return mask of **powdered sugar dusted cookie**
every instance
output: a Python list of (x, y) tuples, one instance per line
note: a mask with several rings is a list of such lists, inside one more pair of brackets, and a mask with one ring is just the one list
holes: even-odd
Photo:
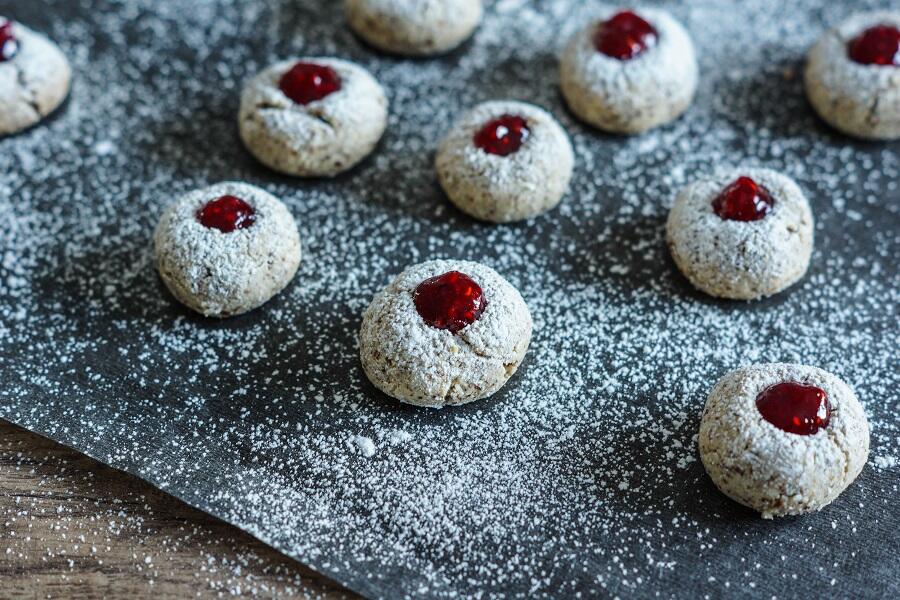
[(283, 203), (269, 193), (245, 183), (227, 182), (187, 193), (164, 211), (155, 233), (155, 249), (158, 270), (164, 283), (178, 300), (190, 308), (206, 316), (225, 317), (242, 313), (262, 305), (285, 287), (297, 271), (301, 257), (300, 240), (295, 221)]
[(482, 18), (482, 0), (345, 0), (345, 13), (350, 27), (362, 38), (379, 49), (392, 53), (417, 56), (438, 54), (452, 49), (470, 37)]
[(290, 175), (306, 177), (335, 175), (351, 168), (372, 152), (386, 128), (388, 103), (382, 87), (366, 70), (349, 62), (331, 58), (307, 58), (280, 62), (266, 69), (247, 83), (242, 95), (239, 117), (240, 134), (247, 148), (263, 163), (275, 170)]
[(816, 112), (828, 123), (842, 132), (862, 138), (887, 140), (900, 138), (900, 11), (881, 11), (854, 15), (822, 36), (810, 51), (805, 72), (805, 82), (807, 95)]
[(60, 48), (46, 37), (20, 24), (0, 16), (0, 136), (18, 132), (36, 124), (55, 110), (65, 100), (70, 88), (71, 68)]
[(641, 9), (636, 12), (629, 11), (607, 12), (598, 20), (592, 22), (575, 34), (566, 47), (561, 62), (561, 88), (571, 110), (582, 120), (602, 130), (618, 133), (637, 133), (671, 121), (681, 115), (692, 102), (698, 84), (698, 68), (692, 43), (686, 30), (666, 12), (652, 9)]
[(441, 143), (436, 156), (436, 167), (440, 183), (452, 202), (463, 211), (479, 219), (495, 222), (509, 222), (523, 219), (545, 212), (558, 204), (566, 190), (572, 175), (574, 159), (572, 147), (565, 132), (549, 113), (534, 105), (511, 101), (494, 101), (481, 104), (463, 116)]
[(411, 404), (434, 407), (463, 404), (489, 396), (498, 390), (515, 373), (527, 350), (532, 335), (532, 320), (526, 304), (516, 289), (492, 269), (474, 262), (446, 260), (434, 260), (410, 267), (397, 276), (388, 286), (376, 295), (364, 314), (360, 337), (361, 364), (373, 384), (388, 395)]
[(764, 518), (805, 513), (818, 510), (830, 503), (854, 481), (861, 471), (868, 457), (870, 434), (865, 414), (853, 391), (836, 376), (815, 367), (781, 363), (770, 363), (741, 368), (723, 377), (710, 392), (700, 425), (699, 448), (701, 459), (712, 480), (721, 491), (736, 501), (760, 512)]
[(748, 300), (776, 294), (799, 280), (807, 271), (813, 247), (813, 219), (808, 202), (800, 188), (789, 178), (772, 170), (755, 168), (726, 169), (713, 176), (693, 183), (679, 193), (669, 214), (667, 225), (667, 238), (670, 251), (676, 265), (695, 287), (713, 296)]

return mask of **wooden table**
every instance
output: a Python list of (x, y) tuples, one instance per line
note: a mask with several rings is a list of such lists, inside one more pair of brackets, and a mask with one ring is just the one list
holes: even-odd
[(265, 597), (353, 598), (352, 594), (230, 525), (194, 509), (138, 479), (108, 467), (49, 440), (0, 420), (0, 598), (9, 599), (67, 598), (74, 599), (114, 598)]

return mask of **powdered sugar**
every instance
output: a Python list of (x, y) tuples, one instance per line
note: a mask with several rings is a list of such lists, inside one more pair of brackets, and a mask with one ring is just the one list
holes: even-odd
[[(641, 137), (606, 137), (579, 124), (564, 108), (554, 78), (563, 38), (587, 22), (589, 4), (570, 0), (505, 0), (493, 3), (472, 42), (445, 59), (407, 62), (374, 55), (347, 30), (337, 2), (197, 2), (186, 12), (183, 3), (136, 0), (99, 9), (83, 0), (50, 3), (52, 19), (33, 25), (61, 43), (77, 67), (78, 85), (60, 117), (24, 135), (0, 141), (0, 211), (6, 215), (0, 241), (0, 414), (127, 468), (370, 596), (587, 595), (654, 597), (740, 593), (790, 597), (801, 579), (810, 595), (894, 596), (899, 548), (891, 532), (897, 517), (897, 470), (865, 468), (855, 484), (820, 514), (766, 524), (716, 491), (697, 459), (696, 437), (703, 402), (716, 379), (736, 366), (765, 361), (801, 362), (828, 369), (854, 387), (870, 416), (873, 456), (900, 455), (896, 409), (897, 267), (900, 164), (896, 145), (860, 145), (832, 132), (809, 110), (797, 75), (805, 52), (826, 27), (845, 18), (846, 3), (799, 0), (776, 12), (769, 1), (666, 3), (695, 39), (703, 75), (695, 103), (681, 120)], [(488, 263), (523, 293), (535, 320), (535, 337), (520, 371), (494, 398), (466, 406), (429, 412), (402, 405), (375, 392), (360, 368), (356, 341), (363, 311), (377, 290), (408, 265), (440, 256)], [(668, 208), (680, 188), (723, 164), (749, 164), (783, 170), (806, 190), (816, 217), (816, 247), (809, 275), (788, 293), (750, 305), (717, 301), (695, 292), (668, 261), (663, 232)], [(299, 222), (306, 252), (298, 279), (270, 303), (251, 314), (221, 322), (204, 321), (178, 306), (154, 276), (150, 238), (158, 216), (179, 191), (232, 179), (252, 181), (284, 200)], [(283, 179), (257, 164), (242, 148), (234, 127), (242, 83), (262, 67), (302, 49), (304, 54), (343, 56), (371, 69), (391, 96), (390, 126), (373, 158), (334, 182)], [(484, 99), (517, 97), (548, 108), (570, 134), (577, 158), (570, 198), (545, 218), (503, 227), (478, 224), (453, 209), (437, 186), (433, 168), (434, 145), (456, 116)], [(372, 439), (377, 453), (368, 459), (348, 440), (357, 434)], [(384, 440), (399, 429), (413, 438), (396, 447)], [(111, 155), (92, 152), (101, 141), (117, 147)]]

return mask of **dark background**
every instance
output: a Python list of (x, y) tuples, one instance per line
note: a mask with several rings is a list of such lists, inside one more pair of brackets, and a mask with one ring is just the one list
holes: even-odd
[[(484, 595), (685, 597), (892, 597), (899, 593), (897, 359), (898, 144), (860, 144), (830, 131), (807, 108), (800, 76), (803, 53), (826, 26), (871, 3), (664, 2), (692, 33), (700, 55), (702, 82), (695, 104), (681, 121), (642, 136), (626, 138), (592, 132), (568, 115), (557, 89), (557, 53), (563, 41), (598, 5), (571, 0), (489, 2), (484, 24), (472, 42), (435, 60), (400, 60), (376, 54), (345, 29), (338, 1), (20, 1), (0, 0), (0, 12), (48, 34), (70, 55), (76, 74), (72, 97), (50, 122), (0, 144), (0, 415), (128, 471), (258, 537), (360, 593), (374, 597)], [(697, 460), (695, 435), (706, 393), (718, 377), (742, 364), (773, 360), (804, 362), (834, 371), (858, 390), (873, 429), (871, 459), (856, 484), (816, 515), (767, 521), (718, 494)], [(496, 268), (522, 291), (537, 323), (533, 345), (519, 374), (494, 398), (458, 409), (429, 411), (399, 405), (373, 390), (358, 366), (356, 339), (361, 314), (373, 293), (409, 263), (439, 257), (477, 259)], [(816, 250), (808, 277), (784, 295), (752, 304), (714, 301), (692, 290), (670, 263), (662, 237), (666, 211), (679, 187), (719, 165), (745, 163), (783, 169), (807, 190), (817, 221)], [(283, 198), (299, 221), (305, 256), (296, 280), (277, 299), (251, 314), (221, 322), (202, 319), (179, 306), (159, 282), (152, 265), (151, 233), (162, 208), (186, 190), (224, 179), (247, 180)], [(334, 55), (358, 61), (379, 77), (391, 99), (391, 126), (373, 157), (334, 181), (297, 181), (259, 167), (239, 144), (235, 123), (241, 82), (273, 60), (291, 55)], [(437, 187), (431, 164), (435, 145), (455, 116), (478, 101), (504, 97), (533, 101), (554, 113), (572, 136), (577, 156), (575, 180), (561, 207), (546, 217), (504, 228), (477, 223), (452, 209)], [(358, 434), (372, 439), (378, 451), (365, 458), (352, 441)]]

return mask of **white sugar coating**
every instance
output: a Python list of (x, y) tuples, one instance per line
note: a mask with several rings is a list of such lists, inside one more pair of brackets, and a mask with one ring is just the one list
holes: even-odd
[[(730, 373), (717, 382), (708, 397), (699, 429), (699, 450), (704, 466), (717, 487), (733, 499), (758, 511), (765, 517), (792, 515), (819, 510), (831, 502), (855, 480), (865, 464), (869, 450), (869, 429), (864, 412), (854, 392), (839, 378), (818, 368), (787, 363), (768, 363), (744, 367)], [(831, 411), (828, 425), (814, 434), (800, 435), (784, 431), (765, 420), (756, 405), (756, 398), (767, 388), (783, 382), (792, 382), (818, 387), (825, 392)]]
[(636, 57), (628, 60), (620, 60), (597, 51), (594, 40), (598, 27), (618, 11), (608, 8), (584, 25), (569, 41), (562, 56), (560, 67), (561, 88), (571, 110), (587, 123), (603, 130), (618, 133), (638, 133), (669, 122), (682, 114), (692, 102), (698, 83), (698, 66), (692, 41), (684, 27), (667, 12), (658, 9), (640, 8), (636, 13), (651, 24), (657, 33), (656, 42)]
[[(296, 223), (287, 208), (276, 198), (258, 187), (238, 182), (227, 182), (188, 192), (167, 208), (161, 217), (154, 238), (157, 268), (164, 283), (178, 300), (205, 316), (226, 317), (244, 313), (265, 303), (286, 286), (297, 271), (301, 257), (301, 245)], [(224, 196), (234, 196), (249, 204), (254, 212), (254, 222), (250, 226), (226, 232), (201, 224), (197, 215), (207, 203)]]
[[(683, 189), (676, 198), (666, 223), (668, 245), (675, 263), (696, 288), (716, 297), (750, 300), (775, 294), (795, 283), (806, 273), (813, 250), (813, 217), (807, 200), (799, 186), (788, 177), (769, 169), (739, 167), (735, 168), (721, 168), (714, 175), (700, 179)], [(720, 218), (713, 209), (713, 201), (721, 193), (741, 176), (749, 177), (769, 193), (775, 203), (763, 219), (747, 222)]]
[[(0, 136), (15, 133), (37, 123), (52, 112), (61, 104), (68, 94), (71, 80), (71, 69), (65, 56), (58, 46), (48, 38), (18, 22), (13, 22), (12, 31), (18, 43), (18, 50), (10, 60), (0, 61)], [(0, 22), (5, 21), (0, 14)]]
[[(463, 115), (453, 126), (441, 142), (436, 155), (436, 168), (441, 185), (452, 202), (463, 211), (479, 219), (501, 223), (525, 219), (548, 211), (560, 202), (568, 187), (572, 175), (574, 159), (572, 147), (566, 133), (549, 113), (535, 105), (512, 101), (491, 101), (480, 104)], [(478, 131), (491, 121), (505, 115), (516, 116), (526, 119), (528, 131), (526, 140), (517, 151), (507, 156), (491, 154), (475, 146), (473, 139)]]
[(367, 42), (384, 51), (405, 55), (424, 56), (442, 53), (452, 49), (471, 36), (481, 19), (483, 12), (482, 0), (344, 0), (345, 13), (349, 26)]
[(900, 138), (900, 68), (893, 66), (859, 64), (848, 57), (848, 43), (868, 28), (879, 25), (891, 25), (900, 29), (900, 11), (882, 10), (855, 14), (823, 34), (810, 50), (805, 71), (805, 82), (807, 94), (812, 105), (823, 119), (842, 132), (865, 139), (887, 140)]
[[(695, 103), (682, 119), (638, 137), (612, 138), (583, 126), (566, 110), (555, 81), (563, 41), (590, 19), (591, 6), (578, 0), (501, 0), (492, 3), (476, 36), (455, 54), (427, 61), (400, 61), (371, 52), (344, 25), (340, 3), (322, 0), (272, 2), (206, 1), (194, 3), (131, 0), (97, 8), (90, 0), (55, 0), (45, 13), (62, 14), (33, 25), (60, 44), (78, 73), (71, 98), (59, 116), (21, 136), (0, 140), (0, 391), (0, 414), (134, 472), (371, 597), (508, 595), (653, 597), (724, 596), (737, 590), (768, 597), (793, 598), (798, 578), (812, 597), (895, 595), (895, 529), (900, 482), (897, 469), (865, 467), (855, 483), (821, 513), (766, 523), (716, 490), (698, 461), (696, 435), (705, 398), (714, 381), (739, 366), (765, 361), (804, 362), (830, 371), (854, 387), (869, 417), (873, 457), (900, 457), (896, 370), (898, 242), (900, 159), (897, 144), (856, 144), (826, 127), (809, 108), (799, 76), (806, 51), (827, 27), (846, 18), (846, 2), (797, 0), (774, 12), (771, 1), (665, 3), (694, 37), (703, 74)], [(374, 390), (360, 366), (357, 338), (363, 312), (375, 293), (408, 265), (441, 256), (490, 264), (523, 294), (536, 324), (531, 347), (516, 376), (489, 400), (437, 412), (401, 405)], [(680, 188), (723, 165), (770, 166), (799, 182), (816, 217), (816, 246), (808, 275), (787, 293), (752, 304), (716, 301), (693, 290), (670, 262), (665, 243), (665, 216)], [(185, 190), (234, 179), (250, 181), (282, 199), (302, 226), (304, 258), (295, 282), (259, 310), (224, 322), (199, 319), (169, 296), (153, 272), (152, 232), (163, 209)], [(264, 67), (302, 50), (303, 54), (346, 57), (375, 74), (391, 97), (391, 126), (367, 165), (333, 181), (296, 181), (262, 168), (242, 149), (234, 124), (242, 82)], [(505, 227), (483, 226), (453, 210), (437, 185), (433, 164), (437, 142), (456, 117), (481, 101), (512, 97), (548, 108), (570, 134), (577, 160), (568, 198), (543, 218)], [(369, 459), (347, 444), (355, 434), (372, 438), (379, 450)], [(385, 436), (405, 430), (413, 439), (394, 447)]]
[[(493, 269), (470, 261), (433, 260), (407, 268), (376, 295), (363, 316), (359, 342), (362, 366), (371, 382), (387, 394), (410, 404), (435, 407), (463, 404), (491, 396), (516, 372), (530, 344), (533, 326), (528, 308), (518, 291)], [(470, 277), (480, 286), (485, 307), (479, 318), (455, 333), (429, 325), (418, 313), (414, 301), (415, 290), (423, 281), (452, 271), (458, 271)]]
[[(281, 61), (267, 68), (247, 82), (241, 97), (241, 105), (238, 117), (241, 137), (249, 150), (263, 163), (279, 172), (302, 177), (333, 176), (350, 169), (371, 153), (387, 126), (387, 99), (379, 83), (364, 69), (350, 62), (332, 58), (314, 57)], [(340, 89), (305, 105), (294, 102), (278, 87), (282, 76), (300, 61), (331, 67), (340, 79)]]

